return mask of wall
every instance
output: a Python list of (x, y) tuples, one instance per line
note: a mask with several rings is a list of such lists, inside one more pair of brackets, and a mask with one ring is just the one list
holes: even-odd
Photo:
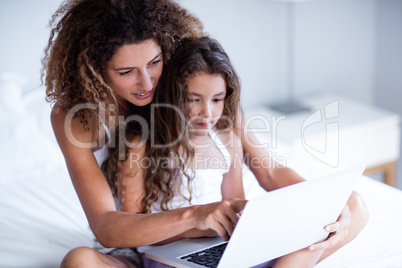
[(1, 0), (0, 3), (0, 72), (17, 72), (22, 75), (27, 79), (27, 83), (26, 88), (28, 89), (40, 86), (40, 71), (41, 65), (40, 60), (47, 42), (49, 36), (50, 30), (47, 26), (52, 14), (57, 8), (61, 1), (59, 0)]
[(296, 53), (296, 71), (295, 76), (296, 91), (304, 93), (322, 91), (336, 92), (349, 97), (369, 103), (373, 100), (375, 63), (375, 0), (338, 0), (334, 1), (322, 0), (317, 0), (312, 2), (298, 4), (296, 12), (296, 35), (295, 39)]
[[(376, 58), (376, 67), (374, 99), (374, 104), (378, 106), (402, 115), (402, 33), (402, 1), (398, 0), (387, 0), (385, 1), (377, 1), (376, 12), (377, 23), (376, 26), (376, 33), (377, 33), (375, 54)], [(398, 177), (398, 187), (402, 190), (402, 160), (400, 159), (398, 167), (399, 172)], [(400, 154), (402, 157), (402, 143), (400, 146)]]

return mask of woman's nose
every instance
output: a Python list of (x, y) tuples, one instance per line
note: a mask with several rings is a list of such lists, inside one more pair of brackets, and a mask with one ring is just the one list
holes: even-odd
[(139, 85), (141, 90), (147, 91), (151, 91), (153, 88), (152, 79), (151, 81), (151, 76), (147, 70), (143, 70), (140, 74), (139, 81)]

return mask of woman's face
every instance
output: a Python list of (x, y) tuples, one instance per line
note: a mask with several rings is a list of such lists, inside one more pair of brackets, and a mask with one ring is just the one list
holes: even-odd
[(113, 90), (120, 104), (124, 105), (128, 102), (138, 106), (144, 106), (150, 103), (153, 98), (155, 89), (163, 69), (163, 59), (161, 47), (151, 39), (148, 39), (138, 44), (124, 45), (117, 50), (108, 63), (105, 73), (105, 78), (106, 82)]
[(189, 79), (187, 84), (188, 88), (187, 90), (188, 114), (192, 128), (191, 132), (198, 136), (207, 135), (209, 132), (220, 118), (223, 112), (226, 93), (226, 85), (225, 81), (221, 75), (212, 75), (201, 72), (196, 74)]

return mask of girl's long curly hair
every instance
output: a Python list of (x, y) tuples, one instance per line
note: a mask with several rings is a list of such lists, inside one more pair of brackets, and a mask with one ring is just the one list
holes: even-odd
[[(42, 62), (42, 81), (46, 86), (46, 98), (48, 102), (57, 103), (57, 108), (67, 112), (77, 104), (89, 103), (97, 107), (107, 108), (111, 104), (118, 106), (113, 90), (106, 84), (102, 74), (108, 63), (116, 51), (125, 44), (137, 44), (148, 39), (152, 39), (162, 47), (164, 62), (168, 61), (182, 38), (187, 37), (198, 37), (203, 35), (203, 28), (201, 22), (173, 0), (70, 0), (64, 2), (54, 14), (50, 22), (51, 32)], [(106, 109), (106, 117), (118, 114), (118, 109)], [(88, 109), (91, 115), (95, 113), (94, 109)], [(84, 116), (82, 112), (79, 116)]]
[[(186, 171), (189, 163), (193, 160), (195, 152), (187, 135), (189, 130), (187, 114), (188, 104), (187, 88), (189, 79), (201, 72), (212, 75), (220, 75), (226, 82), (226, 94), (224, 102), (224, 112), (215, 127), (219, 131), (226, 129), (234, 130), (236, 117), (239, 112), (240, 100), (240, 82), (228, 56), (217, 41), (209, 37), (191, 38), (183, 39), (179, 48), (163, 71), (155, 93), (154, 101), (151, 108), (153, 110), (150, 130), (153, 138), (146, 141), (146, 157), (151, 158), (153, 163), (168, 163), (164, 166), (160, 164), (157, 169), (151, 168), (146, 171), (144, 195), (142, 201), (142, 213), (150, 212), (153, 203), (161, 200), (161, 210), (169, 210), (169, 203), (177, 193), (191, 203), (191, 183), (192, 177)], [(118, 166), (118, 152), (112, 149), (108, 160), (111, 166)], [(190, 196), (186, 197), (180, 193), (182, 180), (186, 176)], [(133, 137), (139, 133), (135, 127), (127, 127), (125, 131), (127, 136)], [(111, 185), (116, 185), (121, 172), (117, 172)], [(125, 153), (127, 158), (127, 149)]]

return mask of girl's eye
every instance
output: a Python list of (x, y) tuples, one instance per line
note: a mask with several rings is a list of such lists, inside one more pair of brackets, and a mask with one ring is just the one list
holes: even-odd
[(223, 99), (213, 99), (214, 102), (219, 102), (223, 101)]
[(151, 65), (156, 65), (163, 60), (160, 59), (162, 58), (160, 58), (156, 59), (156, 60), (151, 62)]
[(195, 103), (199, 101), (198, 99), (188, 99), (188, 102), (191, 103)]

